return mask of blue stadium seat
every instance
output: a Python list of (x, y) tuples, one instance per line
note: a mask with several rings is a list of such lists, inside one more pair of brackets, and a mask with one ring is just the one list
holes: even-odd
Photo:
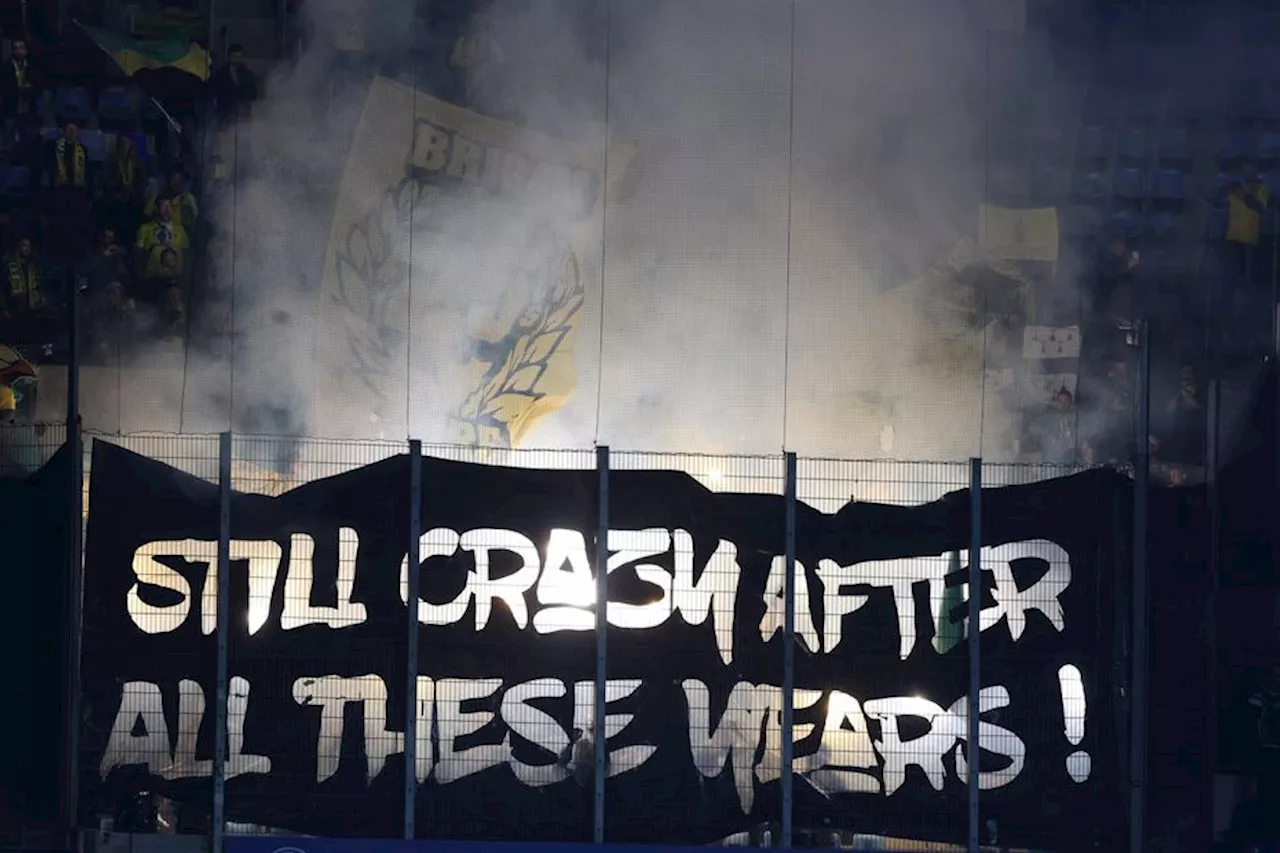
[(1084, 198), (1100, 199), (1109, 196), (1109, 186), (1105, 174), (1099, 171), (1093, 171), (1078, 176), (1075, 182), (1075, 194)]
[(1080, 156), (1089, 159), (1103, 159), (1109, 155), (1108, 135), (1105, 127), (1098, 124), (1091, 124), (1082, 128), (1080, 137), (1079, 152)]
[(1257, 148), (1257, 153), (1260, 159), (1273, 160), (1280, 159), (1280, 133), (1272, 132), (1265, 132), (1259, 138)]
[(1239, 121), (1249, 121), (1257, 118), (1261, 115), (1262, 93), (1261, 88), (1257, 83), (1245, 82), (1243, 84), (1237, 85), (1229, 95), (1228, 106), (1228, 118)]
[(60, 121), (87, 122), (92, 114), (91, 101), (88, 91), (81, 87), (60, 87), (55, 91), (54, 112)]
[(1154, 199), (1173, 201), (1185, 199), (1184, 177), (1182, 172), (1174, 169), (1162, 169), (1153, 175), (1152, 190), (1151, 194)]
[(1144, 8), (1138, 4), (1118, 4), (1110, 10), (1114, 16), (1109, 28), (1110, 33), (1121, 42), (1127, 41), (1138, 42), (1144, 38), (1146, 27), (1146, 14)]
[(1170, 212), (1158, 212), (1147, 217), (1145, 228), (1146, 233), (1159, 240), (1164, 240), (1174, 235), (1178, 228), (1178, 219), (1176, 215)]
[(84, 146), (87, 159), (91, 162), (100, 164), (106, 160), (107, 152), (106, 136), (99, 130), (79, 130), (78, 135), (79, 142)]
[(1274, 171), (1262, 175), (1261, 178), (1268, 188), (1272, 200), (1280, 199), (1280, 171)]
[(1227, 172), (1220, 172), (1215, 176), (1210, 195), (1214, 199), (1224, 199), (1229, 189), (1241, 180), (1240, 175)]
[(151, 159), (151, 146), (145, 133), (138, 131), (119, 134), (117, 137), (117, 144), (120, 136), (125, 136), (132, 140), (134, 148), (143, 164), (148, 164)]
[(1141, 161), (1145, 159), (1147, 133), (1143, 126), (1130, 126), (1125, 128), (1120, 139), (1119, 154), (1123, 159)]
[(1166, 162), (1177, 162), (1188, 161), (1192, 158), (1191, 137), (1190, 129), (1182, 125), (1172, 125), (1165, 128), (1160, 132), (1158, 146), (1160, 160)]
[(5, 199), (17, 200), (29, 198), (31, 194), (30, 177), (30, 172), (28, 167), (24, 165), (9, 165), (4, 167), (2, 175), (3, 184), (1, 189)]
[(1143, 218), (1139, 212), (1126, 210), (1114, 213), (1108, 219), (1106, 225), (1108, 231), (1114, 233), (1120, 233), (1131, 239), (1139, 236), (1143, 229)]
[(1063, 222), (1063, 232), (1068, 238), (1079, 239), (1088, 239), (1096, 236), (1102, 228), (1104, 217), (1099, 209), (1086, 205), (1079, 205), (1068, 208), (1064, 213)]
[(1241, 131), (1234, 131), (1229, 133), (1218, 148), (1218, 156), (1220, 161), (1238, 161), (1251, 154), (1251, 147), (1248, 135)]
[(1228, 218), (1227, 209), (1219, 207), (1214, 207), (1209, 212), (1206, 222), (1206, 229), (1205, 236), (1209, 239), (1221, 239), (1226, 233)]
[(1116, 173), (1113, 195), (1120, 198), (1129, 199), (1138, 199), (1144, 197), (1144, 183), (1141, 170), (1134, 168), (1120, 168)]
[(137, 106), (132, 92), (124, 89), (113, 88), (104, 90), (100, 95), (98, 106), (98, 114), (100, 118), (106, 121), (118, 124), (126, 124), (136, 120), (138, 112)]

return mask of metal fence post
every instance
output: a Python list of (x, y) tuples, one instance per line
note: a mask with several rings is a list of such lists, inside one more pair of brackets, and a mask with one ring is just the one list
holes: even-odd
[(1147, 684), (1149, 663), (1147, 545), (1147, 521), (1150, 455), (1150, 324), (1144, 319), (1137, 324), (1138, 341), (1137, 405), (1138, 409), (1134, 482), (1131, 613), (1132, 642), (1131, 647), (1130, 744), (1129, 769), (1130, 853), (1142, 853), (1146, 843), (1147, 763)]
[(597, 505), (598, 511), (596, 541), (596, 611), (595, 615), (596, 649), (593, 726), (595, 767), (593, 775), (594, 787), (594, 818), (593, 839), (596, 844), (604, 844), (605, 822), (605, 779), (607, 771), (607, 740), (604, 722), (606, 709), (608, 579), (607, 575), (609, 515), (609, 446), (598, 446), (596, 450), (597, 472)]
[(232, 469), (232, 433), (224, 432), (219, 435), (219, 524), (217, 554), (216, 644), (217, 648), (216, 669), (213, 781), (213, 795), (211, 841), (211, 853), (223, 853), (226, 818), (226, 767), (228, 739), (227, 725), (228, 707), (228, 622), (231, 527)]
[(969, 687), (967, 705), (967, 747), (968, 847), (969, 853), (979, 853), (981, 845), (980, 815), (979, 762), (980, 753), (979, 728), (981, 680), (981, 616), (982, 582), (981, 550), (983, 545), (982, 526), (982, 458), (976, 457), (970, 459), (970, 532), (968, 578), (967, 634), (969, 658)]
[(795, 635), (795, 590), (794, 577), (796, 561), (797, 456), (792, 451), (785, 454), (785, 471), (784, 510), (785, 524), (784, 541), (785, 563), (784, 591), (785, 607), (783, 641), (782, 730), (781, 809), (781, 847), (790, 848), (793, 842), (794, 770), (794, 729)]
[(409, 440), (409, 528), (407, 558), (407, 623), (405, 757), (403, 834), (406, 840), (414, 839), (416, 832), (418, 701), (417, 681), (419, 665), (419, 633), (418, 602), (420, 598), (420, 557), (419, 544), (421, 524), (422, 456), (421, 440)]
[[(1206, 501), (1209, 513), (1209, 575), (1205, 609), (1205, 631), (1208, 648), (1208, 721), (1202, 782), (1204, 793), (1204, 814), (1213, 816), (1213, 778), (1219, 755), (1219, 711), (1217, 699), (1219, 693), (1217, 612), (1220, 586), (1221, 510), (1218, 476), (1220, 447), (1221, 380), (1215, 377), (1208, 384), (1206, 415)], [(1210, 819), (1202, 836), (1204, 847), (1209, 849), (1214, 840), (1214, 825)]]
[(78, 415), (68, 419), (65, 449), (69, 453), (68, 510), (68, 547), (65, 585), (67, 622), (65, 637), (64, 664), (65, 690), (68, 699), (63, 721), (65, 748), (63, 770), (65, 774), (63, 805), (67, 830), (74, 835), (79, 823), (79, 752), (81, 724), (82, 691), (81, 664), (83, 607), (83, 527), (84, 519), (83, 496), (83, 446)]

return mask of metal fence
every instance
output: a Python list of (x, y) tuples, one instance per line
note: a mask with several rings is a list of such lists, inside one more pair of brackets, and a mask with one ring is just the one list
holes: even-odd
[[(795, 555), (794, 512), (799, 503), (830, 513), (852, 501), (909, 506), (929, 502), (955, 491), (1034, 482), (1078, 472), (1076, 467), (1039, 465), (916, 463), (871, 460), (797, 459), (794, 455), (754, 456), (673, 455), (635, 452), (504, 450), (410, 442), (361, 442), (222, 435), (86, 436), (85, 483), (92, 481), (92, 443), (103, 439), (237, 492), (277, 496), (302, 485), (405, 453), (506, 467), (592, 471), (600, 494), (599, 529), (607, 531), (610, 471), (669, 470), (686, 472), (712, 491), (783, 496), (786, 518), (778, 518), (777, 554)], [(193, 755), (210, 704), (218, 740), (208, 781), (208, 814), (173, 816), (178, 831), (212, 832), (217, 845), (224, 833), (264, 833), (269, 827), (228, 823), (227, 778), (242, 772), (254, 760), (244, 742), (243, 715), (250, 686), (227, 665), (239, 655), (240, 632), (228, 630), (227, 611), (246, 605), (251, 627), (272, 608), (271, 591), (231, 592), (228, 569), (233, 561), (279, 561), (279, 545), (230, 541), (230, 491), (222, 488), (221, 542), (205, 557), (218, 568), (216, 587), (202, 594), (215, 597), (204, 618), (216, 613), (217, 660), (193, 647), (178, 664), (197, 681), (183, 682), (178, 711), (178, 746)], [(417, 777), (405, 778), (405, 836), (413, 838), (413, 805), (425, 769), (446, 777), (467, 772), (456, 756), (430, 756), (432, 732), (422, 732), (422, 709), (431, 705), (430, 722), (443, 737), (465, 737), (477, 731), (475, 716), (460, 709), (490, 695), (470, 682), (422, 679), (408, 624), (365, 639), (355, 658), (383, 661), (406, 674), (403, 685), (389, 684), (370, 674), (358, 686), (364, 709), (365, 742), (371, 779), (392, 753), (419, 752), (405, 763)], [(782, 780), (783, 822), (737, 842), (797, 844), (855, 843), (850, 829), (797, 826), (792, 811), (794, 754), (795, 707), (807, 701), (807, 691), (795, 689), (794, 645), (807, 642), (808, 619), (796, 620), (808, 606), (794, 583), (781, 578), (772, 630), (793, 638), (777, 672), (783, 715), (768, 737), (781, 739), (782, 766), (761, 768), (762, 777)], [(311, 702), (340, 709), (353, 679), (321, 675), (326, 662), (309, 658), (305, 646), (295, 646), (257, 664), (289, 672), (310, 667), (319, 675), (308, 687)], [(573, 696), (575, 723), (603, 717), (609, 669), (609, 648), (597, 646), (595, 681), (579, 683)], [(977, 786), (973, 784), (968, 823), (948, 815), (922, 816), (930, 835), (950, 837), (957, 844), (987, 836)], [(325, 711), (316, 773), (334, 773), (340, 763), (342, 711)], [(339, 539), (337, 572), (338, 602), (346, 602), (355, 574), (355, 543)], [(936, 557), (954, 571), (969, 561), (970, 583), (981, 573), (981, 534), (968, 552)], [(309, 585), (284, 589), (284, 618), (312, 607)], [(609, 838), (600, 807), (608, 781), (595, 773), (595, 840)], [(394, 722), (405, 719), (406, 700), (420, 718), (416, 737), (407, 741)], [(598, 572), (594, 590), (580, 590), (586, 601), (607, 601), (607, 574)], [(505, 646), (476, 632), (479, 654), (501, 659)], [(970, 641), (972, 689), (984, 662), (977, 633)], [(343, 799), (319, 797), (313, 805), (317, 813), (342, 814)], [(1042, 725), (1062, 731), (1064, 708), (1045, 708)], [(416, 519), (406, 565), (423, 558)], [(135, 697), (138, 705), (164, 715), (159, 694)], [(277, 791), (314, 783), (314, 778), (277, 778)], [(548, 716), (542, 742), (557, 743), (564, 735)], [(341, 604), (328, 618), (356, 619), (352, 604)], [(298, 749), (317, 750), (310, 734), (297, 730)], [(970, 689), (969, 718), (976, 727), (978, 692)], [(596, 756), (603, 762), (605, 726), (596, 730)], [(408, 601), (418, 597), (416, 573), (408, 572)], [(690, 711), (716, 716), (690, 696)], [(855, 766), (861, 756), (848, 754), (844, 763)], [(216, 681), (216, 697), (201, 692)], [(953, 646), (966, 641), (959, 635), (946, 640)], [(974, 502), (976, 526), (983, 502)], [(977, 618), (976, 598), (968, 617)]]

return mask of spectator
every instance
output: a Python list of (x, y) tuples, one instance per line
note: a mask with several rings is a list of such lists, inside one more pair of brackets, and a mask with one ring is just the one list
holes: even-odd
[(1269, 202), (1268, 188), (1259, 178), (1258, 167), (1255, 162), (1247, 161), (1241, 165), (1242, 180), (1233, 185), (1228, 193), (1228, 224), (1225, 243), (1227, 268), (1238, 290), (1238, 299), (1247, 295), (1246, 286), (1257, 286), (1257, 250), (1261, 229), (1261, 219)]
[(76, 271), (76, 276), (85, 292), (91, 296), (100, 294), (112, 281), (127, 285), (130, 279), (127, 264), (127, 253), (116, 241), (115, 230), (109, 225), (101, 230), (97, 245), (82, 261)]
[(41, 266), (30, 237), (23, 236), (17, 241), (13, 251), (5, 259), (7, 286), (3, 293), (3, 341), (8, 344), (34, 343), (40, 336), (39, 324), (46, 304)]
[(248, 105), (257, 100), (260, 95), (260, 86), (257, 75), (247, 67), (242, 46), (234, 43), (228, 50), (226, 61), (213, 77), (211, 89), (215, 102), (216, 114), (220, 121), (227, 122), (242, 116), (246, 113)]
[(198, 218), (198, 204), (195, 196), (188, 188), (189, 177), (183, 169), (175, 168), (169, 173), (168, 184), (149, 193), (143, 213), (148, 217), (153, 216), (157, 200), (166, 199), (171, 202), (174, 223), (188, 232)]
[(11, 57), (4, 66), (0, 75), (0, 114), (13, 121), (18, 137), (25, 138), (34, 135), (39, 126), (35, 108), (39, 97), (34, 78), (35, 74), (30, 60), (27, 40), (15, 39), (12, 43)]
[(67, 256), (74, 257), (84, 253), (88, 243), (90, 191), (88, 162), (85, 148), (77, 139), (78, 129), (74, 123), (68, 122), (63, 125), (61, 136), (50, 143), (48, 163), (49, 190), (47, 195), (50, 227), (49, 235), (53, 250)]
[(98, 293), (91, 292), (88, 299), (87, 348), (89, 357), (110, 360), (118, 356), (120, 349), (128, 345), (138, 330), (138, 314), (135, 301), (129, 296), (124, 285), (118, 281), (110, 281)]
[(493, 3), (489, 0), (480, 0), (463, 32), (456, 41), (449, 58), (449, 64), (459, 85), (455, 89), (462, 93), (465, 105), (472, 108), (491, 109), (495, 106), (505, 54), (493, 33), (490, 9)]
[(1097, 383), (1097, 392), (1090, 395), (1096, 398), (1092, 414), (1090, 435), (1082, 441), (1081, 449), (1084, 463), (1091, 465), (1116, 465), (1128, 462), (1132, 458), (1134, 403), (1133, 386), (1128, 358), (1114, 355), (1108, 359), (1105, 376)]
[(1179, 390), (1166, 407), (1168, 437), (1160, 442), (1162, 457), (1172, 464), (1199, 465), (1203, 458), (1203, 443), (1206, 425), (1205, 414), (1198, 398), (1198, 391), (1194, 370), (1189, 366), (1183, 366), (1180, 372)]
[(1124, 235), (1117, 234), (1112, 236), (1098, 259), (1092, 309), (1095, 314), (1108, 321), (1122, 319), (1132, 319), (1134, 277), (1140, 261), (1138, 253), (1130, 248)]
[(1064, 386), (1055, 393), (1048, 408), (1034, 417), (1028, 427), (1028, 434), (1039, 444), (1043, 462), (1053, 464), (1071, 464), (1075, 462), (1076, 448), (1076, 414), (1073, 393)]
[(161, 199), (156, 202), (153, 220), (143, 223), (138, 230), (135, 245), (138, 252), (137, 266), (145, 277), (158, 273), (162, 264), (161, 254), (165, 248), (174, 250), (180, 265), (182, 254), (188, 249), (189, 243), (186, 231), (174, 222), (171, 202), (167, 199)]
[(103, 177), (104, 191), (103, 223), (117, 233), (131, 234), (136, 231), (140, 218), (138, 212), (143, 205), (144, 170), (132, 138), (122, 133), (116, 143), (114, 155), (107, 166)]
[(159, 250), (158, 264), (147, 272), (143, 280), (141, 296), (144, 300), (157, 306), (161, 313), (161, 320), (167, 336), (180, 332), (185, 320), (185, 310), (182, 289), (180, 257), (174, 249), (166, 247)]

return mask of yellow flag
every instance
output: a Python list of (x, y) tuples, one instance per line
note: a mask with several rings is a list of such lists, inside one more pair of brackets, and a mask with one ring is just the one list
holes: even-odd
[[(599, 215), (604, 195), (603, 150), (597, 146), (556, 138), (450, 104), (384, 78), (374, 79), (349, 154), (332, 220), (325, 275), (327, 326), (337, 333), (318, 342), (317, 365), (338, 394), (368, 398), (380, 422), (394, 423), (437, 412), (448, 415), (449, 440), (503, 448), (517, 445), (538, 419), (562, 406), (578, 386), (573, 344), (583, 316), (586, 288), (581, 274), (583, 254), (598, 241)], [(429, 258), (438, 250), (464, 256), (475, 245), (475, 262), (449, 267), (450, 281), (438, 281), (414, 265), (414, 258)], [(421, 356), (431, 337), (447, 337), (462, 329), (468, 341), (459, 352)], [(491, 230), (511, 221), (521, 225), (503, 239), (504, 257), (486, 267), (486, 249), (494, 246)], [(631, 156), (626, 149), (609, 153), (609, 180), (616, 180)], [(547, 199), (557, 199), (558, 213), (533, 226), (528, 211), (547, 207)], [(473, 291), (485, 317), (456, 313)], [(423, 317), (435, 295), (448, 291), (439, 313)], [(417, 340), (409, 369), (404, 336)]]
[(981, 205), (980, 210), (979, 234), (983, 248), (994, 257), (1010, 260), (1053, 262), (1057, 260), (1059, 251), (1059, 229), (1057, 208), (1018, 209)]

